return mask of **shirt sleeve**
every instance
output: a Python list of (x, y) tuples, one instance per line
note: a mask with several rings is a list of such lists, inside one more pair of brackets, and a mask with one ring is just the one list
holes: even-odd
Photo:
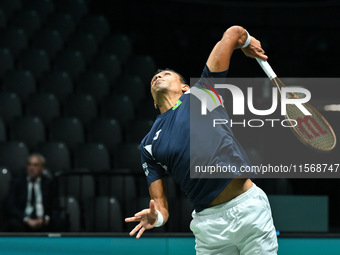
[(201, 78), (226, 78), (227, 74), (228, 74), (228, 70), (227, 70), (220, 72), (211, 72), (207, 65), (205, 65), (205, 66), (202, 73)]
[(215, 82), (216, 83), (220, 83), (221, 81), (221, 79), (226, 78), (228, 73), (228, 70), (227, 70), (220, 72), (211, 72), (206, 64), (205, 67), (204, 66), (203, 71), (200, 78), (193, 86), (202, 89), (200, 88), (209, 89), (210, 91), (209, 87), (214, 87)]
[[(140, 148), (141, 153), (141, 157), (142, 167), (146, 176), (147, 181), (149, 186), (153, 182), (166, 176), (167, 174), (162, 166), (155, 160), (147, 149), (141, 144), (141, 150)], [(151, 150), (151, 146), (150, 144), (150, 148)]]

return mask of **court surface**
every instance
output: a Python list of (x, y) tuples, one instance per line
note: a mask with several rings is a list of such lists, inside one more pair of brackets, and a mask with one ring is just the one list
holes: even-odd
[[(99, 254), (104, 255), (108, 254), (113, 255), (124, 255), (129, 254), (148, 255), (152, 254), (163, 255), (188, 255), (195, 254), (194, 247), (194, 237), (143, 237), (138, 240), (127, 237), (0, 237), (0, 247), (1, 255), (17, 255), (21, 254), (30, 255), (41, 255), (45, 254), (54, 255), (60, 254), (65, 255), (81, 254), (86, 255)], [(340, 238), (279, 238), (279, 255), (302, 255), (306, 254), (311, 255), (331, 255), (340, 254)]]

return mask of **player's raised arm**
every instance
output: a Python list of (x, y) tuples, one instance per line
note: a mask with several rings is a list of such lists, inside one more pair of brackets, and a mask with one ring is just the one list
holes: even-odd
[(130, 236), (134, 236), (137, 232), (136, 238), (140, 238), (142, 234), (143, 234), (145, 230), (160, 226), (165, 224), (169, 217), (167, 196), (166, 191), (166, 187), (164, 179), (160, 179), (151, 183), (149, 187), (149, 191), (151, 198), (149, 208), (141, 211), (137, 213), (132, 217), (124, 219), (127, 222), (139, 222), (134, 229), (130, 232)]
[[(249, 35), (243, 27), (239, 26), (233, 26), (228, 29), (224, 32), (222, 39), (216, 44), (211, 53), (207, 61), (207, 65), (211, 72), (221, 72), (227, 70), (229, 67), (230, 59), (234, 50), (241, 47), (246, 56), (254, 58), (254, 57), (258, 57), (265, 60), (268, 58), (265, 53), (261, 46), (261, 43), (253, 37)], [(243, 46), (247, 46), (243, 48)]]

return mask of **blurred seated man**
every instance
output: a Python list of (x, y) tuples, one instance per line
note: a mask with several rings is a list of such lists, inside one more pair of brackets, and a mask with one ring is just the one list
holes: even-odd
[(7, 218), (6, 225), (6, 231), (17, 232), (22, 232), (49, 231), (53, 230), (52, 224), (57, 221), (59, 207), (56, 186), (50, 175), (44, 173), (45, 163), (45, 159), (41, 154), (33, 153), (28, 158), (26, 173), (12, 180), (6, 203)]

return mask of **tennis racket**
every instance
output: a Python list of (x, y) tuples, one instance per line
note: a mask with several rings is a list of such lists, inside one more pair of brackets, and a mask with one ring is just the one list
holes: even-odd
[[(301, 142), (309, 147), (310, 147), (319, 151), (330, 151), (335, 148), (336, 144), (336, 136), (331, 126), (323, 116), (313, 106), (308, 103), (303, 103), (303, 105), (312, 115), (306, 115), (294, 104), (286, 104), (286, 118), (289, 122), (292, 127), (291, 129)], [(256, 59), (257, 61), (269, 78), (275, 85), (278, 89), (281, 95), (281, 87), (287, 87), (277, 76), (267, 61), (257, 58)], [(294, 93), (290, 93), (289, 98), (301, 98)], [(295, 120), (293, 124), (293, 120)]]

